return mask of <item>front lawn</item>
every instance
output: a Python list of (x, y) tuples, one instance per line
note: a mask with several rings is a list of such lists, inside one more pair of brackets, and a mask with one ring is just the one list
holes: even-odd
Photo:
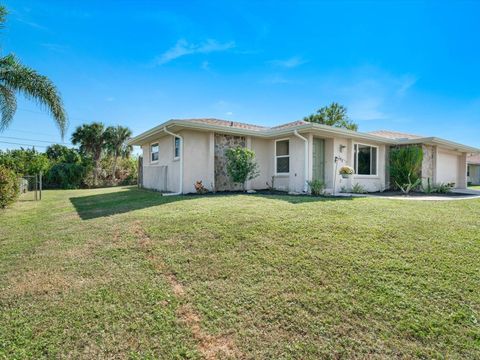
[(156, 193), (129, 187), (91, 190), (45, 191), (42, 202), (22, 201), (0, 214), (0, 358), (209, 358), (317, 359), (322, 358), (480, 358), (480, 199), (443, 202), (406, 201), (372, 198), (328, 199), (288, 196), (246, 195), (163, 197)]

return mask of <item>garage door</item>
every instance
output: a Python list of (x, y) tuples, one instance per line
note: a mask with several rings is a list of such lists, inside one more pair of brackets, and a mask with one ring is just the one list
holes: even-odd
[(458, 186), (458, 177), (460, 161), (460, 156), (451, 153), (443, 152), (439, 151), (437, 157), (437, 183), (448, 183), (453, 182)]

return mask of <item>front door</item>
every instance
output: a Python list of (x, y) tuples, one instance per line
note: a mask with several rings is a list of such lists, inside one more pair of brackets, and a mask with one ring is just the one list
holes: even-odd
[(314, 138), (313, 141), (313, 180), (319, 180), (324, 181), (324, 173), (325, 165), (324, 150), (325, 144), (323, 139)]

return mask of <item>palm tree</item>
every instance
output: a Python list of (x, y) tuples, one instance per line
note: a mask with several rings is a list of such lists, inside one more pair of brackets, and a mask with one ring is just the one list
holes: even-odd
[(97, 185), (100, 162), (104, 148), (105, 150), (106, 140), (105, 128), (102, 123), (94, 122), (90, 124), (84, 124), (76, 128), (76, 129), (72, 136), (71, 140), (74, 145), (80, 144), (80, 151), (91, 156), (94, 163), (94, 169), (93, 173), (94, 177), (94, 185)]
[[(21, 93), (27, 98), (36, 101), (40, 106), (45, 108), (53, 117), (60, 130), (63, 139), (67, 124), (67, 116), (65, 111), (58, 91), (53, 83), (45, 76), (39, 74), (34, 70), (24, 65), (13, 55), (10, 54), (0, 58), (0, 132), (6, 129), (10, 124), (13, 119), (17, 108), (16, 93)], [(3, 27), (7, 13), (6, 8), (0, 5), (0, 28)]]
[(118, 157), (129, 157), (131, 150), (131, 146), (126, 144), (126, 141), (133, 135), (130, 129), (126, 127), (118, 126), (115, 127), (111, 126), (105, 130), (106, 146), (107, 150), (113, 157), (113, 161), (112, 178), (115, 182), (115, 177)]

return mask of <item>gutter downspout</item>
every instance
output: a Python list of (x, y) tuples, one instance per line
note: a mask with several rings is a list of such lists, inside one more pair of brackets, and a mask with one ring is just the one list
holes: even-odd
[(166, 193), (161, 195), (166, 196), (172, 196), (179, 195), (183, 194), (183, 138), (181, 135), (171, 132), (165, 127), (163, 128), (164, 132), (168, 134), (173, 136), (174, 138), (177, 137), (180, 139), (180, 157), (179, 162), (180, 170), (179, 179), (180, 177), (179, 184), (179, 188), (178, 192), (172, 193)]
[(297, 137), (304, 141), (304, 148), (305, 152), (304, 161), (304, 179), (305, 179), (304, 183), (303, 192), (307, 193), (308, 191), (308, 175), (309, 171), (308, 166), (308, 141), (306, 138), (299, 134), (297, 130), (294, 130), (293, 134)]

